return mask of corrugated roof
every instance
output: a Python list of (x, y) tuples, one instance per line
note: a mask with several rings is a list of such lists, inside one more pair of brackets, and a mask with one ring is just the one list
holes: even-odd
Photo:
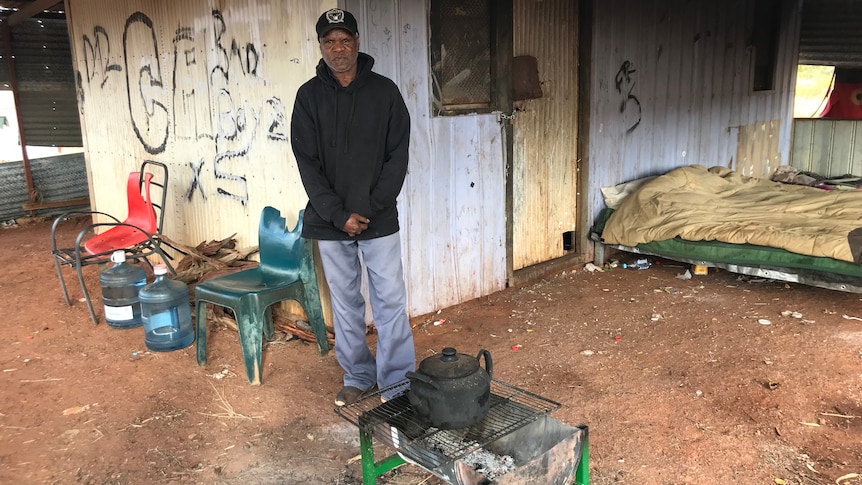
[(806, 0), (803, 5), (800, 44), (800, 63), (852, 67), (862, 67), (862, 38), (859, 34), (862, 29), (862, 3), (845, 0)]
[[(16, 11), (23, 8), (27, 8), (36, 3), (37, 0), (0, 0), (0, 10), (7, 10)], [(43, 7), (47, 12), (59, 13), (63, 12), (64, 4), (62, 0), (57, 2), (53, 6)]]
[[(11, 27), (12, 52), (18, 96), (25, 138), (28, 145), (39, 146), (82, 146), (82, 140), (70, 43), (65, 17), (59, 9), (63, 7), (62, 2), (52, 8), (51, 14), (37, 12), (37, 16), (25, 19)], [(0, 52), (0, 90), (13, 90), (10, 74), (5, 41)], [(0, 8), (22, 8), (34, 2), (0, 0)], [(7, 17), (14, 12), (10, 11), (0, 11), (0, 16)]]

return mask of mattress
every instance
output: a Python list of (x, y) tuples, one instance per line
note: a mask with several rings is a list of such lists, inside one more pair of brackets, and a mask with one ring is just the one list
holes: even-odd
[[(757, 247), (776, 248), (801, 255), (857, 263), (862, 259), (862, 190), (825, 190), (808, 186), (785, 184), (764, 179), (747, 177), (723, 167), (706, 168), (698, 164), (679, 168), (647, 181), (625, 196), (605, 222), (601, 237), (604, 243), (633, 247), (646, 243), (661, 242), (664, 248), (684, 243), (666, 242), (676, 239), (687, 241), (719, 242), (750, 245), (737, 249), (735, 257), (740, 258)], [(779, 252), (771, 257), (780, 259)], [(806, 261), (826, 261), (810, 259)]]
[[(797, 225), (806, 224), (807, 217), (792, 219), (783, 226), (769, 209), (763, 209), (758, 203), (747, 206), (731, 202), (738, 209), (731, 211), (737, 222), (729, 223), (717, 215), (728, 212), (717, 206), (719, 198), (711, 198), (711, 217), (696, 215), (689, 220), (688, 208), (670, 209), (661, 199), (667, 186), (661, 176), (648, 179), (614, 205), (619, 208), (628, 209), (622, 218), (613, 207), (604, 209), (591, 228), (590, 237), (596, 244), (596, 263), (605, 263), (605, 248), (609, 247), (632, 253), (654, 256), (680, 262), (720, 268), (736, 273), (862, 294), (862, 265), (852, 261), (858, 250), (854, 245), (855, 218), (862, 218), (862, 212), (851, 207), (862, 192), (852, 195), (849, 214), (843, 216), (849, 223), (833, 224), (826, 214), (817, 215), (823, 222), (817, 234), (832, 241), (827, 249), (804, 239), (806, 230), (793, 230)], [(770, 241), (769, 236), (738, 239), (739, 234), (761, 236), (771, 231), (780, 236), (781, 246), (801, 248), (801, 252), (763, 244), (754, 244), (748, 241)], [(837, 214), (845, 211), (833, 194), (823, 191), (833, 202), (831, 206), (819, 201), (817, 205)], [(789, 190), (794, 194), (804, 194), (805, 204), (822, 196), (820, 190), (807, 187), (807, 191)], [(681, 195), (686, 184), (670, 183), (678, 191), (671, 199), (687, 201), (688, 195)], [(785, 191), (777, 181), (765, 185), (767, 192)], [(785, 198), (783, 213), (794, 213), (790, 199)], [(749, 228), (745, 231), (732, 230), (724, 234), (715, 228), (738, 228), (742, 225)], [(608, 224), (616, 223), (615, 233), (609, 238)], [(701, 167), (694, 170), (698, 178), (707, 170)], [(725, 170), (714, 170), (712, 175), (730, 173)], [(839, 259), (823, 254), (840, 254)], [(658, 188), (649, 186), (659, 179)], [(687, 239), (690, 237), (704, 237), (708, 239)], [(692, 193), (699, 194), (700, 189), (695, 188)], [(701, 221), (691, 225), (690, 220)], [(802, 241), (789, 241), (795, 237)], [(637, 225), (648, 220), (647, 225)], [(693, 182), (689, 188), (699, 185)], [(757, 180), (756, 185), (764, 186)]]

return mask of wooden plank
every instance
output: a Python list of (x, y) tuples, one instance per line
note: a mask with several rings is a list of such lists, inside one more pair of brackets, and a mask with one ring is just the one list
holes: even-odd
[(66, 207), (89, 205), (90, 201), (89, 197), (84, 198), (61, 201), (37, 202), (30, 202), (22, 204), (22, 208), (27, 211), (44, 209)]

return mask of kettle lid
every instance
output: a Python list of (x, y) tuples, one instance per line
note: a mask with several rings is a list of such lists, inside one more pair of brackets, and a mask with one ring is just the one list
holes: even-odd
[(456, 349), (452, 347), (444, 347), (441, 353), (424, 359), (419, 365), (418, 372), (433, 378), (442, 378), (449, 379), (465, 377), (473, 374), (480, 368), (479, 361), (477, 358), (464, 354), (457, 353)]

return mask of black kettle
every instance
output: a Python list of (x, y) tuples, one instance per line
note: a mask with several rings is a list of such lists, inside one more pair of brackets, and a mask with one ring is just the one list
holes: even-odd
[[(416, 372), (406, 372), (411, 384), (408, 398), (416, 415), (428, 425), (440, 429), (455, 429), (469, 427), (484, 419), (490, 408), (490, 388), (492, 373), (492, 359), (489, 351), (483, 349), (475, 358), (469, 355), (457, 353), (454, 347), (445, 347), (441, 353), (424, 359), (420, 364)], [(484, 356), (485, 366), (484, 370), (480, 365), (480, 360)]]

